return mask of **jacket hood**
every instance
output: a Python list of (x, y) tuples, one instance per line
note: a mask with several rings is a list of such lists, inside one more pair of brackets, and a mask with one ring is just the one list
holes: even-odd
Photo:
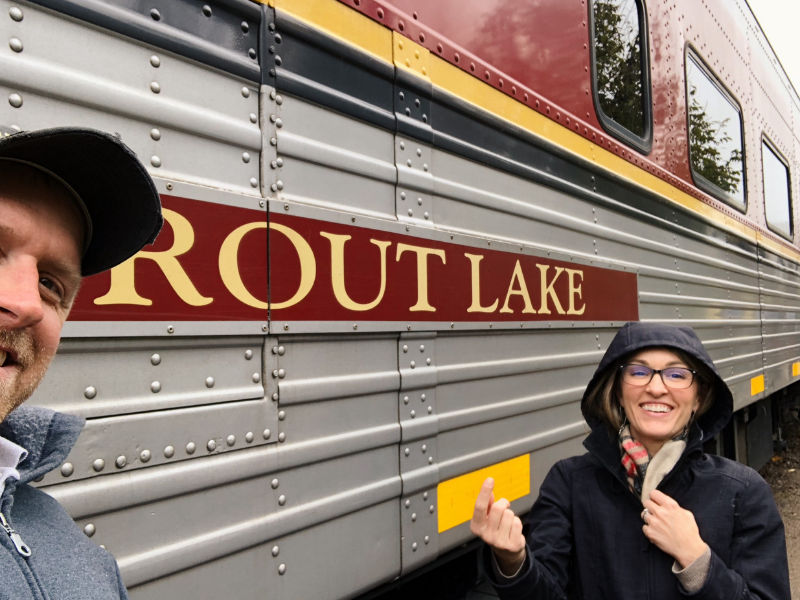
[(14, 410), (0, 425), (0, 436), (26, 449), (28, 454), (18, 467), (20, 477), (19, 484), (25, 484), (44, 475), (62, 464), (76, 442), (85, 422), (84, 418), (59, 413), (52, 410), (38, 407), (29, 407), (23, 405)]
[(602, 424), (600, 420), (586, 411), (586, 400), (606, 370), (614, 365), (616, 360), (636, 351), (650, 347), (676, 348), (685, 352), (704, 364), (714, 374), (714, 401), (710, 409), (697, 419), (697, 423), (702, 431), (704, 441), (711, 438), (724, 428), (733, 413), (733, 398), (729, 388), (720, 375), (711, 358), (693, 329), (685, 326), (675, 326), (653, 323), (631, 322), (623, 326), (617, 333), (608, 348), (584, 393), (581, 404), (584, 417), (593, 429)]

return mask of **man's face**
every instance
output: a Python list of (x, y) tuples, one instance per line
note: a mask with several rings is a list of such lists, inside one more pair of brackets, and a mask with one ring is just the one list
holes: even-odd
[(80, 282), (80, 268), (83, 227), (74, 200), (60, 184), (29, 167), (0, 161), (0, 421), (30, 396), (40, 382), (57, 350), (61, 330), (77, 293)]

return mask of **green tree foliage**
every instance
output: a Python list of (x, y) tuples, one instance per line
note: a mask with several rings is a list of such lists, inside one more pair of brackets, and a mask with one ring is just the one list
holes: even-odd
[(692, 164), (694, 171), (724, 191), (734, 195), (738, 195), (742, 172), (742, 153), (741, 148), (734, 148), (726, 160), (719, 148), (732, 141), (732, 137), (728, 134), (727, 127), (730, 119), (726, 118), (719, 121), (712, 120), (697, 98), (697, 86), (692, 86), (690, 92), (689, 111), (690, 133), (690, 149)]
[(594, 5), (595, 49), (598, 93), (600, 106), (605, 115), (638, 136), (643, 136), (645, 130), (642, 79), (642, 63), (637, 4), (631, 1), (625, 2), (629, 14), (622, 15), (623, 3), (619, 0), (595, 0)]

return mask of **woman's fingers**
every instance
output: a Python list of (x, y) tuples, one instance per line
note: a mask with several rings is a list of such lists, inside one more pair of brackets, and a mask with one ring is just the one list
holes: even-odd
[(483, 483), (475, 503), (471, 527), (474, 533), (478, 534), (474, 529), (474, 525), (482, 526), (487, 519), (489, 510), (493, 503), (493, 494), (494, 480), (488, 477)]

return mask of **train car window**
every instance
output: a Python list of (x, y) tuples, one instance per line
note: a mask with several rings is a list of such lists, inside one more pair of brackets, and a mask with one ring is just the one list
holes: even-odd
[(744, 152), (741, 111), (733, 98), (693, 52), (689, 51), (687, 55), (686, 68), (690, 161), (692, 173), (697, 186), (740, 210), (745, 210)]
[(611, 135), (645, 153), (650, 152), (652, 137), (650, 87), (647, 38), (646, 13), (641, 0), (594, 0), (592, 6), (594, 91), (595, 104), (600, 122)]
[(789, 169), (786, 162), (781, 158), (776, 149), (765, 139), (762, 143), (763, 176), (766, 216), (767, 226), (777, 233), (791, 239), (792, 229), (790, 185)]

